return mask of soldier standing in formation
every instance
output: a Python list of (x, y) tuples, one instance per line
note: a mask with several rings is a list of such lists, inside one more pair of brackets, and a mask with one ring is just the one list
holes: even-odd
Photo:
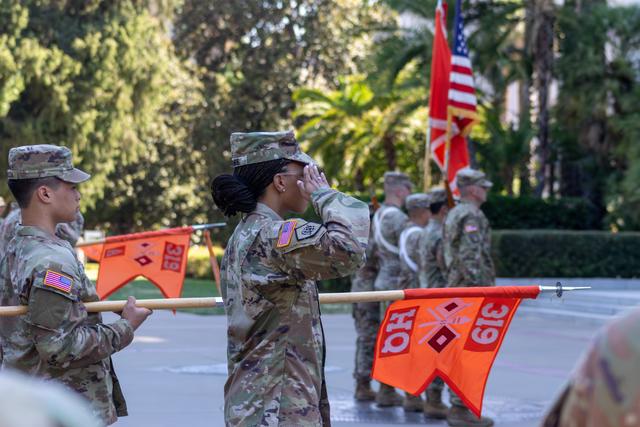
[[(409, 216), (409, 221), (400, 235), (399, 242), (399, 255), (401, 271), (399, 289), (419, 288), (419, 283), (418, 276), (419, 268), (418, 249), (420, 237), (430, 217), (430, 198), (428, 194), (422, 193), (415, 193), (407, 197), (405, 201), (405, 206)], [(420, 396), (415, 396), (409, 393), (405, 393), (403, 405), (404, 410), (408, 412), (423, 412), (423, 403)]]
[[(372, 229), (375, 245), (375, 255), (378, 262), (378, 272), (374, 284), (374, 290), (395, 290), (400, 288), (399, 238), (408, 221), (408, 217), (402, 210), (405, 200), (411, 193), (413, 185), (406, 174), (397, 172), (385, 172), (384, 177), (384, 185), (385, 201), (373, 216)], [(399, 406), (404, 402), (402, 396), (396, 392), (394, 388), (382, 383), (376, 397), (377, 404), (382, 407)], [(380, 305), (384, 307), (385, 303)]]
[[(292, 132), (255, 132), (231, 134), (231, 151), (234, 168), (233, 175), (221, 175), (215, 178), (211, 187), (215, 203), (228, 217), (241, 211), (244, 215), (227, 244), (221, 268), (222, 290), (228, 324), (228, 377), (225, 387), (225, 423), (230, 426), (330, 426), (329, 406), (324, 375), (325, 348), (316, 281), (349, 275), (363, 264), (369, 231), (369, 210), (365, 203), (330, 188), (326, 179), (309, 156), (301, 152)], [(306, 222), (302, 219), (283, 220), (288, 212), (301, 213), (305, 211), (310, 201), (322, 224)]]
[[(456, 179), (461, 198), (460, 203), (448, 213), (444, 227), (444, 256), (447, 269), (447, 281), (449, 287), (495, 286), (495, 272), (490, 250), (491, 238), (489, 222), (479, 207), (486, 201), (488, 190), (493, 184), (486, 179), (484, 173), (470, 169), (464, 169), (457, 172)], [(450, 391), (452, 406), (447, 416), (447, 420), (450, 426), (479, 426), (488, 427), (493, 425), (493, 421), (488, 417), (477, 418), (464, 404), (461, 399)]]
[(130, 297), (119, 320), (110, 324), (103, 323), (99, 313), (87, 313), (82, 302), (99, 301), (95, 286), (87, 277), (70, 243), (55, 236), (56, 224), (73, 221), (79, 209), (80, 194), (76, 185), (89, 179), (89, 175), (73, 167), (69, 148), (50, 145), (14, 147), (9, 153), (8, 185), (21, 210), (22, 221), (0, 261), (0, 305), (26, 305), (29, 311), (23, 316), (0, 319), (0, 335), (3, 355), (2, 368), (9, 368), (47, 379), (55, 379), (81, 394), (90, 401), (94, 413), (109, 425), (127, 413), (126, 404), (110, 356), (131, 343), (135, 329), (150, 315), (150, 310), (136, 307), (134, 298)]
[[(362, 402), (375, 400), (377, 394), (371, 387), (371, 377), (377, 333), (380, 323), (380, 303), (376, 302), (353, 303), (353, 315), (357, 339), (356, 346), (354, 373), (356, 384), (354, 399)], [(366, 262), (353, 276), (351, 282), (351, 292), (366, 292), (374, 290), (374, 284), (378, 271), (378, 261), (376, 257), (375, 243), (371, 229), (369, 240), (366, 251)], [(374, 214), (374, 205), (370, 204), (370, 219)]]
[[(12, 209), (6, 218), (4, 222), (0, 222), (0, 258), (1, 258), (9, 243), (16, 233), (17, 228), (21, 222), (20, 208), (17, 203), (12, 203)], [(55, 232), (55, 236), (67, 241), (74, 247), (82, 234), (84, 226), (84, 217), (78, 210), (73, 221), (66, 223), (57, 224)]]
[(0, 196), (0, 227), (1, 227), (4, 220), (3, 215), (6, 208), (6, 203), (3, 197)]
[[(419, 279), (421, 288), (442, 288), (447, 286), (446, 271), (443, 249), (443, 225), (448, 212), (447, 197), (446, 192), (442, 189), (434, 189), (429, 192), (431, 217), (419, 240), (418, 257), (420, 262)], [(432, 383), (427, 387), (423, 411), (428, 418), (443, 419), (447, 417), (449, 407), (443, 403), (442, 394), (444, 382), (440, 377), (436, 377)]]

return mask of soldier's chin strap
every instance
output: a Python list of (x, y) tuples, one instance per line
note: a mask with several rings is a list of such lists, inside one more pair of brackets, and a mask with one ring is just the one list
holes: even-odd
[(399, 255), (399, 249), (397, 246), (393, 245), (386, 240), (383, 235), (381, 230), (381, 226), (382, 220), (386, 214), (390, 212), (391, 209), (399, 209), (393, 206), (386, 206), (388, 207), (383, 207), (376, 212), (373, 218), (374, 224), (374, 238), (376, 242), (390, 252), (396, 255)]

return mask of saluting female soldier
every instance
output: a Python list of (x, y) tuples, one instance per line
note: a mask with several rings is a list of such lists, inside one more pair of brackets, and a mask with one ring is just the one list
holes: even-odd
[[(368, 237), (369, 213), (365, 203), (330, 188), (326, 179), (309, 156), (301, 152), (292, 132), (259, 132), (255, 133), (235, 133), (230, 136), (234, 175), (220, 175), (213, 180), (211, 189), (215, 203), (228, 217), (239, 212), (244, 214), (227, 245), (222, 263), (222, 290), (228, 323), (228, 379), (225, 385), (225, 421), (228, 426), (307, 426), (330, 425), (328, 401), (324, 376), (325, 347), (315, 280), (345, 276), (355, 271), (363, 261)], [(321, 225), (300, 219), (283, 219), (288, 212), (303, 213), (310, 201), (322, 221)]]

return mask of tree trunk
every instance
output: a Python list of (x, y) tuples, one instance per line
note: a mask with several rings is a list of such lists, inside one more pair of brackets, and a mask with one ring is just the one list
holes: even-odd
[(397, 165), (397, 159), (394, 138), (393, 134), (388, 133), (383, 136), (383, 149), (386, 157), (387, 165), (388, 170), (392, 171), (396, 169)]
[(552, 79), (554, 35), (553, 31), (554, 19), (554, 6), (552, 0), (536, 0), (534, 8), (533, 27), (533, 68), (535, 76), (535, 87), (537, 92), (538, 108), (537, 122), (538, 126), (538, 143), (535, 155), (537, 163), (535, 194), (540, 197), (549, 192), (548, 179), (550, 172), (550, 157), (551, 147), (549, 127), (549, 90)]
[[(531, 128), (531, 94), (532, 76), (531, 61), (533, 53), (533, 30), (534, 0), (527, 0), (525, 6), (525, 23), (523, 54), (523, 62), (525, 69), (525, 73), (523, 74), (519, 83), (519, 109), (518, 126), (519, 130)], [(519, 194), (524, 195), (529, 194), (531, 190), (531, 183), (530, 181), (531, 173), (529, 169), (530, 160), (530, 156), (527, 155), (522, 161), (518, 168), (520, 184)]]

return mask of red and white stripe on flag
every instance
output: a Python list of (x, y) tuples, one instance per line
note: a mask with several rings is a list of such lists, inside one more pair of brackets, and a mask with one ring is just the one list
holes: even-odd
[[(475, 98), (475, 91), (470, 91), (466, 85), (470, 80), (473, 85), (472, 73), (469, 62), (468, 72), (451, 72), (454, 68), (458, 70), (458, 59), (453, 58), (447, 42), (445, 25), (446, 19), (446, 3), (440, 1), (436, 8), (434, 42), (432, 52), (429, 110), (429, 129), (428, 133), (429, 143), (432, 158), (444, 173), (446, 166), (446, 149), (447, 131), (449, 127), (450, 146), (449, 155), (448, 180), (452, 190), (456, 191), (455, 176), (458, 170), (469, 166), (469, 156), (465, 137), (462, 131), (467, 129), (473, 119), (465, 117), (464, 120), (454, 120), (450, 114), (455, 107), (451, 102), (459, 102), (463, 105), (470, 101), (469, 94)], [(475, 100), (473, 107), (475, 112)]]

